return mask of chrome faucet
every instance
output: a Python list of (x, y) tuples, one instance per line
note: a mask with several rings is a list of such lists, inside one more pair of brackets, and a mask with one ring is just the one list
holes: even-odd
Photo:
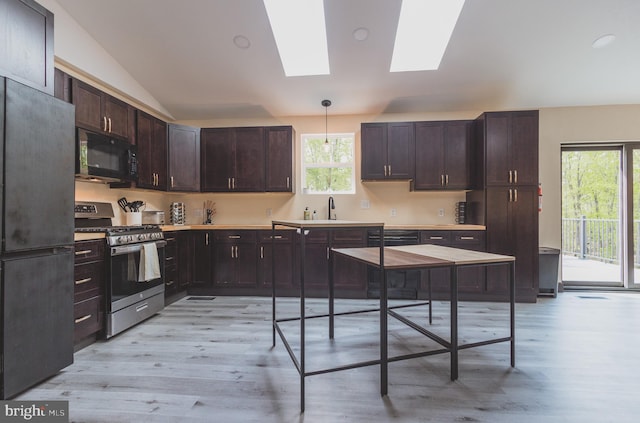
[(337, 219), (334, 211), (333, 216), (332, 215), (332, 210), (335, 210), (335, 204), (334, 200), (332, 196), (330, 196), (328, 200), (328, 219), (331, 220), (335, 220)]

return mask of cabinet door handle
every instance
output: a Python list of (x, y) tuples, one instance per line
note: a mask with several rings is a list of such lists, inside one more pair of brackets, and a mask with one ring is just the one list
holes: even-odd
[(174, 237), (167, 237), (169, 238), (165, 238), (165, 240), (167, 243), (175, 241), (177, 239)]
[(107, 117), (105, 116), (103, 116), (103, 126), (102, 130), (105, 132), (107, 132), (108, 128), (107, 123)]
[(447, 173), (445, 176), (445, 186), (448, 186), (449, 181), (449, 177)]
[(261, 246), (260, 249), (260, 258), (263, 259), (264, 259), (264, 246)]
[(326, 247), (326, 255), (328, 261), (329, 258), (329, 251), (330, 251), (329, 247)]
[(388, 165), (388, 176), (392, 176), (392, 170), (391, 165)]
[(92, 316), (92, 314), (91, 314), (75, 319), (74, 321), (76, 324), (82, 322), (91, 318)]
[(428, 239), (433, 240), (443, 240), (443, 237), (441, 236), (430, 236), (430, 238)]
[(514, 170), (514, 183), (517, 184), (518, 182), (518, 175), (517, 170)]
[(387, 174), (387, 165), (384, 165), (383, 167), (384, 171), (384, 175), (386, 178)]
[(234, 253), (234, 246), (229, 247), (231, 248), (231, 258), (235, 258)]
[(287, 177), (286, 180), (286, 188), (289, 189), (290, 187), (290, 177)]
[(518, 190), (516, 189), (514, 189), (514, 202), (517, 202), (518, 200)]
[(237, 246), (233, 247), (235, 248), (235, 257), (237, 260), (238, 256), (238, 248)]
[(209, 233), (206, 233), (205, 236), (205, 245), (209, 245)]
[(512, 181), (512, 172), (510, 169), (509, 172), (508, 183), (510, 183), (511, 185)]
[(513, 200), (513, 196), (512, 189), (509, 189), (509, 200), (507, 201), (512, 202)]
[(171, 184), (171, 188), (174, 188), (174, 178), (172, 175), (170, 178)]
[(236, 189), (235, 178), (236, 177), (232, 178), (232, 188), (235, 190)]
[(176, 258), (171, 256), (169, 257), (165, 257), (165, 261), (171, 261), (175, 259)]
[(444, 175), (441, 174), (441, 186), (444, 186)]
[(230, 235), (229, 234), (228, 239), (239, 239), (242, 237), (239, 235)]
[(472, 236), (461, 236), (460, 239), (463, 240), (474, 240), (476, 239)]
[(112, 122), (111, 118), (108, 118), (108, 132), (111, 133), (112, 131)]
[(75, 256), (83, 255), (91, 253), (94, 250), (88, 249), (90, 250), (85, 250), (77, 251), (75, 252)]
[(174, 284), (174, 281), (169, 281), (164, 285), (169, 286), (170, 286)]
[(91, 281), (93, 279), (90, 277), (88, 278), (86, 278), (78, 280), (75, 281), (75, 285), (80, 285)]
[(231, 190), (231, 178), (228, 178), (228, 190)]

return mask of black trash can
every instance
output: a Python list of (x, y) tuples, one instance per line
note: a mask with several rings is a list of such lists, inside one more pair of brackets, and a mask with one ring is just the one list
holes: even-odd
[(558, 275), (560, 250), (555, 248), (545, 247), (539, 247), (539, 296), (551, 296), (556, 297), (558, 288)]

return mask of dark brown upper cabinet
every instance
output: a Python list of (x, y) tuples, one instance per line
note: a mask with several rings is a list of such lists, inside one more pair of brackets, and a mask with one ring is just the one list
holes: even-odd
[(200, 128), (173, 124), (168, 124), (168, 154), (169, 172), (168, 191), (187, 191), (200, 192)]
[(472, 163), (473, 152), (472, 147), (472, 121), (449, 121), (415, 122), (415, 177), (411, 188), (415, 190), (465, 190), (471, 187), (470, 179), (473, 174)]
[(45, 92), (50, 95), (54, 95), (54, 14), (32, 0), (1, 0), (0, 5), (0, 40), (2, 40), (0, 50), (0, 75)]
[(487, 186), (522, 185), (538, 185), (538, 110), (531, 111), (501, 112), (494, 112), (484, 113), (479, 119), (481, 136), (485, 139), (485, 180)]
[(201, 131), (201, 184), (203, 192), (264, 192), (266, 187), (265, 182), (265, 127), (246, 127), (244, 128), (206, 128)]
[(137, 131), (136, 136), (138, 148), (138, 178), (137, 187), (159, 190), (167, 190), (167, 123), (139, 110), (137, 112)]
[(128, 104), (109, 95), (94, 87), (76, 79), (73, 79), (72, 88), (72, 101), (76, 108), (76, 126), (118, 137), (131, 141), (135, 141), (135, 109)]
[(395, 122), (391, 123), (361, 123), (361, 180), (401, 180), (412, 179), (415, 166), (414, 145), (414, 122)]
[(290, 126), (281, 126), (277, 127), (266, 127), (266, 191), (271, 192), (294, 192), (293, 167), (293, 135), (293, 128)]

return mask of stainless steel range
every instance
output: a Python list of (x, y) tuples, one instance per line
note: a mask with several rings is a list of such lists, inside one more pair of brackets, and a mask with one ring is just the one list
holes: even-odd
[(113, 208), (110, 203), (88, 202), (75, 202), (75, 232), (100, 232), (105, 234), (108, 247), (106, 285), (106, 306), (107, 324), (106, 337), (109, 338), (150, 317), (164, 308), (164, 263), (166, 242), (159, 225), (123, 226), (112, 226)]

